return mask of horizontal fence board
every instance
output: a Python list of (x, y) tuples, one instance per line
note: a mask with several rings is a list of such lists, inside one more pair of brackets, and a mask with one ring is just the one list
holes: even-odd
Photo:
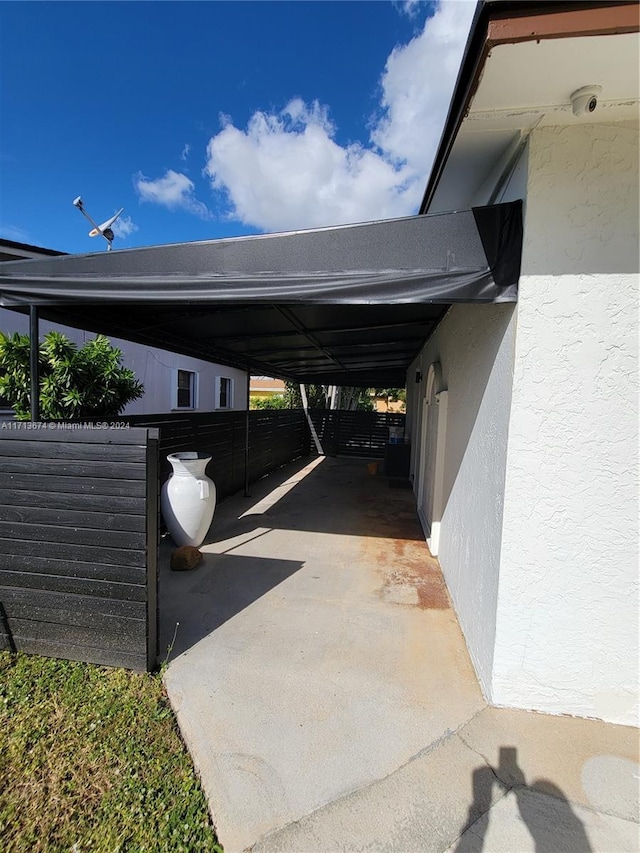
[(101, 513), (107, 512), (130, 517), (144, 516), (145, 508), (144, 496), (107, 496), (90, 492), (53, 492), (49, 490), (7, 489), (0, 487), (0, 506), (28, 507), (33, 509), (50, 508), (72, 511), (76, 510)]
[(73, 578), (80, 578), (144, 586), (146, 581), (146, 570), (144, 566), (137, 566), (109, 565), (92, 562), (73, 561), (62, 559), (54, 559), (50, 557), (22, 556), (0, 552), (0, 570), (41, 574)]
[[(126, 418), (112, 418), (107, 422), (112, 423), (117, 422), (117, 426), (101, 428), (94, 427), (98, 419), (88, 419), (82, 423), (57, 421), (38, 423), (35, 428), (30, 422), (0, 420), (0, 439), (20, 441), (36, 440), (40, 442), (68, 442), (99, 445), (110, 444), (125, 445), (130, 444), (146, 446), (147, 438), (157, 438), (157, 430), (129, 426)], [(87, 428), (82, 425), (93, 421), (93, 428)]]
[[(123, 650), (111, 650), (61, 642), (57, 643), (50, 640), (39, 640), (24, 638), (16, 642), (18, 649), (24, 653), (84, 662), (113, 667), (121, 667), (143, 673), (147, 668), (147, 655)], [(11, 644), (6, 636), (0, 642), (4, 642), (4, 648), (9, 649)]]
[(146, 606), (144, 601), (117, 600), (92, 596), (86, 596), (75, 593), (63, 593), (47, 590), (0, 587), (0, 599), (7, 617), (35, 618), (34, 613), (42, 613), (45, 617), (42, 621), (62, 621), (66, 619), (72, 624), (88, 627), (94, 624), (98, 627), (105, 625), (115, 625), (122, 621), (136, 620), (146, 622)]
[(72, 561), (87, 562), (95, 561), (106, 565), (145, 566), (145, 555), (143, 551), (129, 551), (121, 549), (87, 545), (45, 542), (30, 540), (0, 539), (0, 554), (48, 557)]
[(0, 521), (0, 539), (12, 539), (81, 545), (97, 546), (104, 548), (130, 549), (134, 551), (144, 551), (146, 543), (146, 534), (138, 532), (58, 525), (53, 524), (24, 523), (12, 521)]
[(145, 480), (145, 467), (143, 463), (131, 463), (94, 461), (81, 461), (58, 459), (36, 459), (0, 456), (0, 478), (4, 478), (5, 474), (32, 474), (47, 475), (53, 477), (65, 476), (70, 477), (84, 477), (94, 479), (106, 478), (118, 480)]
[(31, 619), (13, 618), (11, 622), (11, 634), (17, 647), (21, 639), (26, 639), (59, 643), (70, 643), (76, 645), (92, 646), (111, 651), (122, 648), (123, 641), (131, 645), (146, 639), (146, 621), (131, 620), (124, 622), (118, 627), (108, 627), (103, 625), (99, 629), (95, 626), (80, 626), (72, 624)]
[(0, 456), (19, 457), (25, 457), (35, 459), (54, 459), (80, 461), (89, 460), (93, 462), (99, 461), (112, 462), (144, 462), (145, 447), (137, 445), (99, 444), (95, 443), (87, 444), (80, 442), (67, 441), (63, 439), (56, 442), (36, 440), (4, 440), (0, 431)]
[(146, 530), (145, 518), (140, 515), (131, 515), (118, 513), (96, 512), (78, 509), (72, 510), (39, 506), (26, 506), (18, 504), (11, 506), (4, 504), (0, 495), (0, 522), (39, 523), (45, 525), (55, 524), (64, 527), (78, 527), (93, 528), (101, 531), (130, 531), (145, 534)]
[(69, 494), (90, 494), (121, 497), (138, 497), (144, 501), (147, 486), (143, 480), (113, 479), (95, 479), (72, 476), (49, 476), (41, 474), (5, 473), (0, 476), (0, 483), (5, 490), (9, 488), (19, 490), (58, 492)]
[(55, 592), (94, 596), (125, 601), (144, 601), (146, 597), (145, 586), (84, 578), (51, 575), (4, 570), (0, 570), (0, 587), (4, 586), (29, 589), (49, 590)]

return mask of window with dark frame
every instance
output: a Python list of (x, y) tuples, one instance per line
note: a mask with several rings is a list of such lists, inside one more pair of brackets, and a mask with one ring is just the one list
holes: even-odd
[(220, 377), (219, 384), (219, 391), (218, 408), (231, 408), (233, 404), (232, 401), (232, 381), (230, 378)]
[(177, 369), (177, 397), (176, 402), (177, 408), (194, 408), (195, 401), (194, 398), (195, 374), (191, 371)]

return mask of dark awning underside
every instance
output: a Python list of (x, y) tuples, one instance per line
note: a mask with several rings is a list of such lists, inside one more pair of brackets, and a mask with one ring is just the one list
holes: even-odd
[(516, 302), (522, 242), (521, 201), (455, 213), (415, 217), (309, 231), (160, 246), (85, 255), (73, 255), (0, 264), (0, 306), (26, 312), (30, 304), (40, 305), (42, 317), (69, 325), (297, 381), (349, 385), (404, 385), (405, 371), (450, 304)]

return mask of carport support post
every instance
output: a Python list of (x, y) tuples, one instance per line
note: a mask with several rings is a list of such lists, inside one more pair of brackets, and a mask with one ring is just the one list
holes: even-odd
[(249, 490), (249, 429), (250, 417), (249, 413), (250, 399), (250, 381), (251, 377), (249, 368), (247, 368), (246, 393), (245, 431), (245, 474), (244, 497), (250, 497)]
[(39, 395), (39, 321), (37, 305), (31, 304), (29, 314), (30, 354), (30, 416), (32, 422), (38, 422), (40, 418)]

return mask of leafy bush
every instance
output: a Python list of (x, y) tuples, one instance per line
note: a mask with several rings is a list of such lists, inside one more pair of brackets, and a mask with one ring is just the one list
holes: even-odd
[[(62, 333), (50, 331), (39, 347), (40, 396), (40, 415), (43, 420), (64, 419), (76, 419), (84, 417), (112, 417), (120, 414), (127, 404), (141, 397), (145, 389), (131, 370), (121, 365), (122, 351), (111, 346), (110, 340), (101, 334), (88, 341), (80, 349)], [(0, 333), (0, 396), (4, 397), (15, 411), (18, 420), (30, 420), (30, 344), (28, 335)]]
[(288, 408), (284, 395), (280, 394), (274, 394), (274, 395), (259, 397), (254, 397), (250, 398), (250, 409), (284, 409)]

